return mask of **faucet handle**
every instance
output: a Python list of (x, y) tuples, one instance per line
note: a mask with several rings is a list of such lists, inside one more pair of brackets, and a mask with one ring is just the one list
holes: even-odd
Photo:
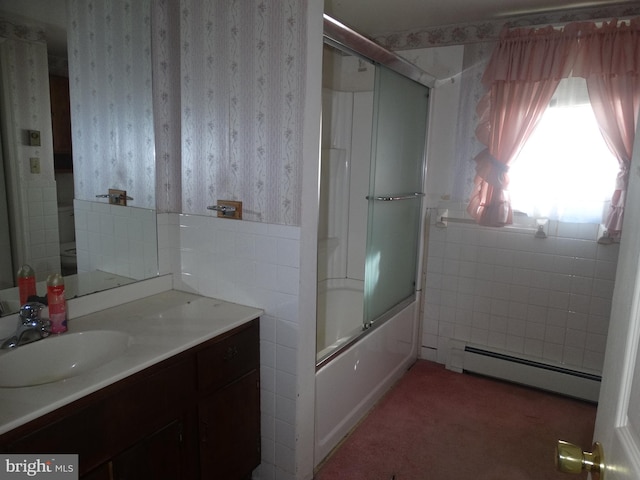
[(40, 314), (45, 305), (39, 302), (28, 302), (21, 307), (19, 313), (19, 324), (27, 324), (33, 322), (41, 322)]

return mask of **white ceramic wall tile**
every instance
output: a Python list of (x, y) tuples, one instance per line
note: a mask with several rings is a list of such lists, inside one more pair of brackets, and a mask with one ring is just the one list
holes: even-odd
[(523, 336), (510, 335), (508, 334), (506, 338), (506, 349), (514, 353), (524, 353), (524, 344), (525, 340)]
[(584, 350), (583, 348), (573, 348), (569, 345), (565, 345), (563, 359), (563, 363), (569, 367), (579, 368), (583, 366)]
[(487, 329), (483, 329), (472, 327), (471, 332), (471, 341), (473, 344), (484, 345), (488, 344), (488, 335), (489, 333)]
[(584, 350), (586, 343), (586, 332), (582, 330), (567, 329), (566, 333), (565, 342), (565, 346), (575, 348), (582, 350)]
[(76, 246), (78, 258), (78, 270), (82, 272), (91, 271), (96, 269), (136, 279), (142, 279), (157, 275), (158, 271), (158, 237), (156, 224), (157, 218), (155, 211), (129, 207), (113, 206), (105, 203), (89, 202), (77, 200), (74, 203), (75, 210)]
[(583, 367), (595, 371), (602, 371), (604, 360), (604, 353), (585, 350), (583, 358)]
[(295, 401), (297, 395), (296, 376), (279, 370), (276, 374), (276, 391), (281, 395), (291, 400)]
[(616, 263), (611, 261), (601, 261), (597, 260), (595, 266), (596, 272), (595, 274), (597, 278), (611, 280), (615, 280)]
[(543, 354), (543, 348), (544, 344), (543, 344), (542, 340), (531, 338), (527, 337), (529, 338), (525, 338), (524, 354), (533, 357), (542, 358)]
[(524, 337), (526, 333), (526, 321), (522, 319), (518, 319), (508, 318), (506, 324), (507, 322), (507, 334), (511, 336)]
[(598, 244), (597, 250), (597, 254), (596, 256), (597, 260), (608, 261), (612, 262), (615, 264), (617, 261), (619, 250), (619, 244), (603, 245)]
[[(450, 222), (447, 228), (432, 228), (430, 234), (425, 295), (426, 305), (422, 328), (429, 333), (423, 336), (423, 345), (433, 348), (446, 348), (449, 339), (467, 341), (477, 345), (506, 349), (515, 354), (523, 354), (547, 361), (564, 362), (574, 368), (599, 371), (601, 367), (615, 277), (618, 245), (603, 246), (596, 243), (597, 225), (570, 224), (550, 222), (548, 239), (535, 239), (533, 233), (504, 229), (493, 229)], [(446, 353), (438, 352), (434, 355), (440, 361), (446, 360)]]
[(561, 363), (563, 355), (563, 347), (561, 344), (546, 342), (544, 342), (543, 349), (543, 360), (555, 363)]
[(263, 425), (267, 424), (269, 427), (265, 429), (262, 433), (263, 436), (267, 436), (272, 439), (274, 439), (275, 432), (274, 431), (274, 423), (273, 419), (275, 415), (276, 407), (276, 396), (274, 392), (271, 392), (261, 388), (261, 411), (263, 415)]

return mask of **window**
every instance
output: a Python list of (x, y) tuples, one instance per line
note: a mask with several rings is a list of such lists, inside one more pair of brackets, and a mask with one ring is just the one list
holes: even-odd
[(585, 79), (572, 77), (562, 80), (547, 110), (517, 158), (512, 164), (509, 171), (510, 182), (509, 189), (513, 210), (523, 212), (532, 217), (542, 217), (569, 222), (602, 223), (608, 203), (615, 188), (616, 177), (619, 170), (618, 162), (607, 146), (598, 128), (597, 123), (589, 102)]

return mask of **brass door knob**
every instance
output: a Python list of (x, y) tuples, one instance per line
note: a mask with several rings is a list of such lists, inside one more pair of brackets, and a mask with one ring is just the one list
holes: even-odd
[(604, 455), (602, 446), (599, 442), (595, 442), (592, 448), (593, 452), (584, 452), (579, 446), (560, 440), (559, 440), (556, 447), (556, 468), (561, 472), (577, 474), (585, 470), (591, 473), (592, 480), (604, 480), (605, 466)]

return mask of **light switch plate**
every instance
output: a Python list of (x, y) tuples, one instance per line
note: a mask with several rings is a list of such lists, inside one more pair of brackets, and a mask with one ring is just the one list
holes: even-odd
[(40, 159), (37, 157), (32, 157), (28, 160), (30, 161), (30, 173), (35, 174), (39, 174), (41, 173), (40, 168)]

